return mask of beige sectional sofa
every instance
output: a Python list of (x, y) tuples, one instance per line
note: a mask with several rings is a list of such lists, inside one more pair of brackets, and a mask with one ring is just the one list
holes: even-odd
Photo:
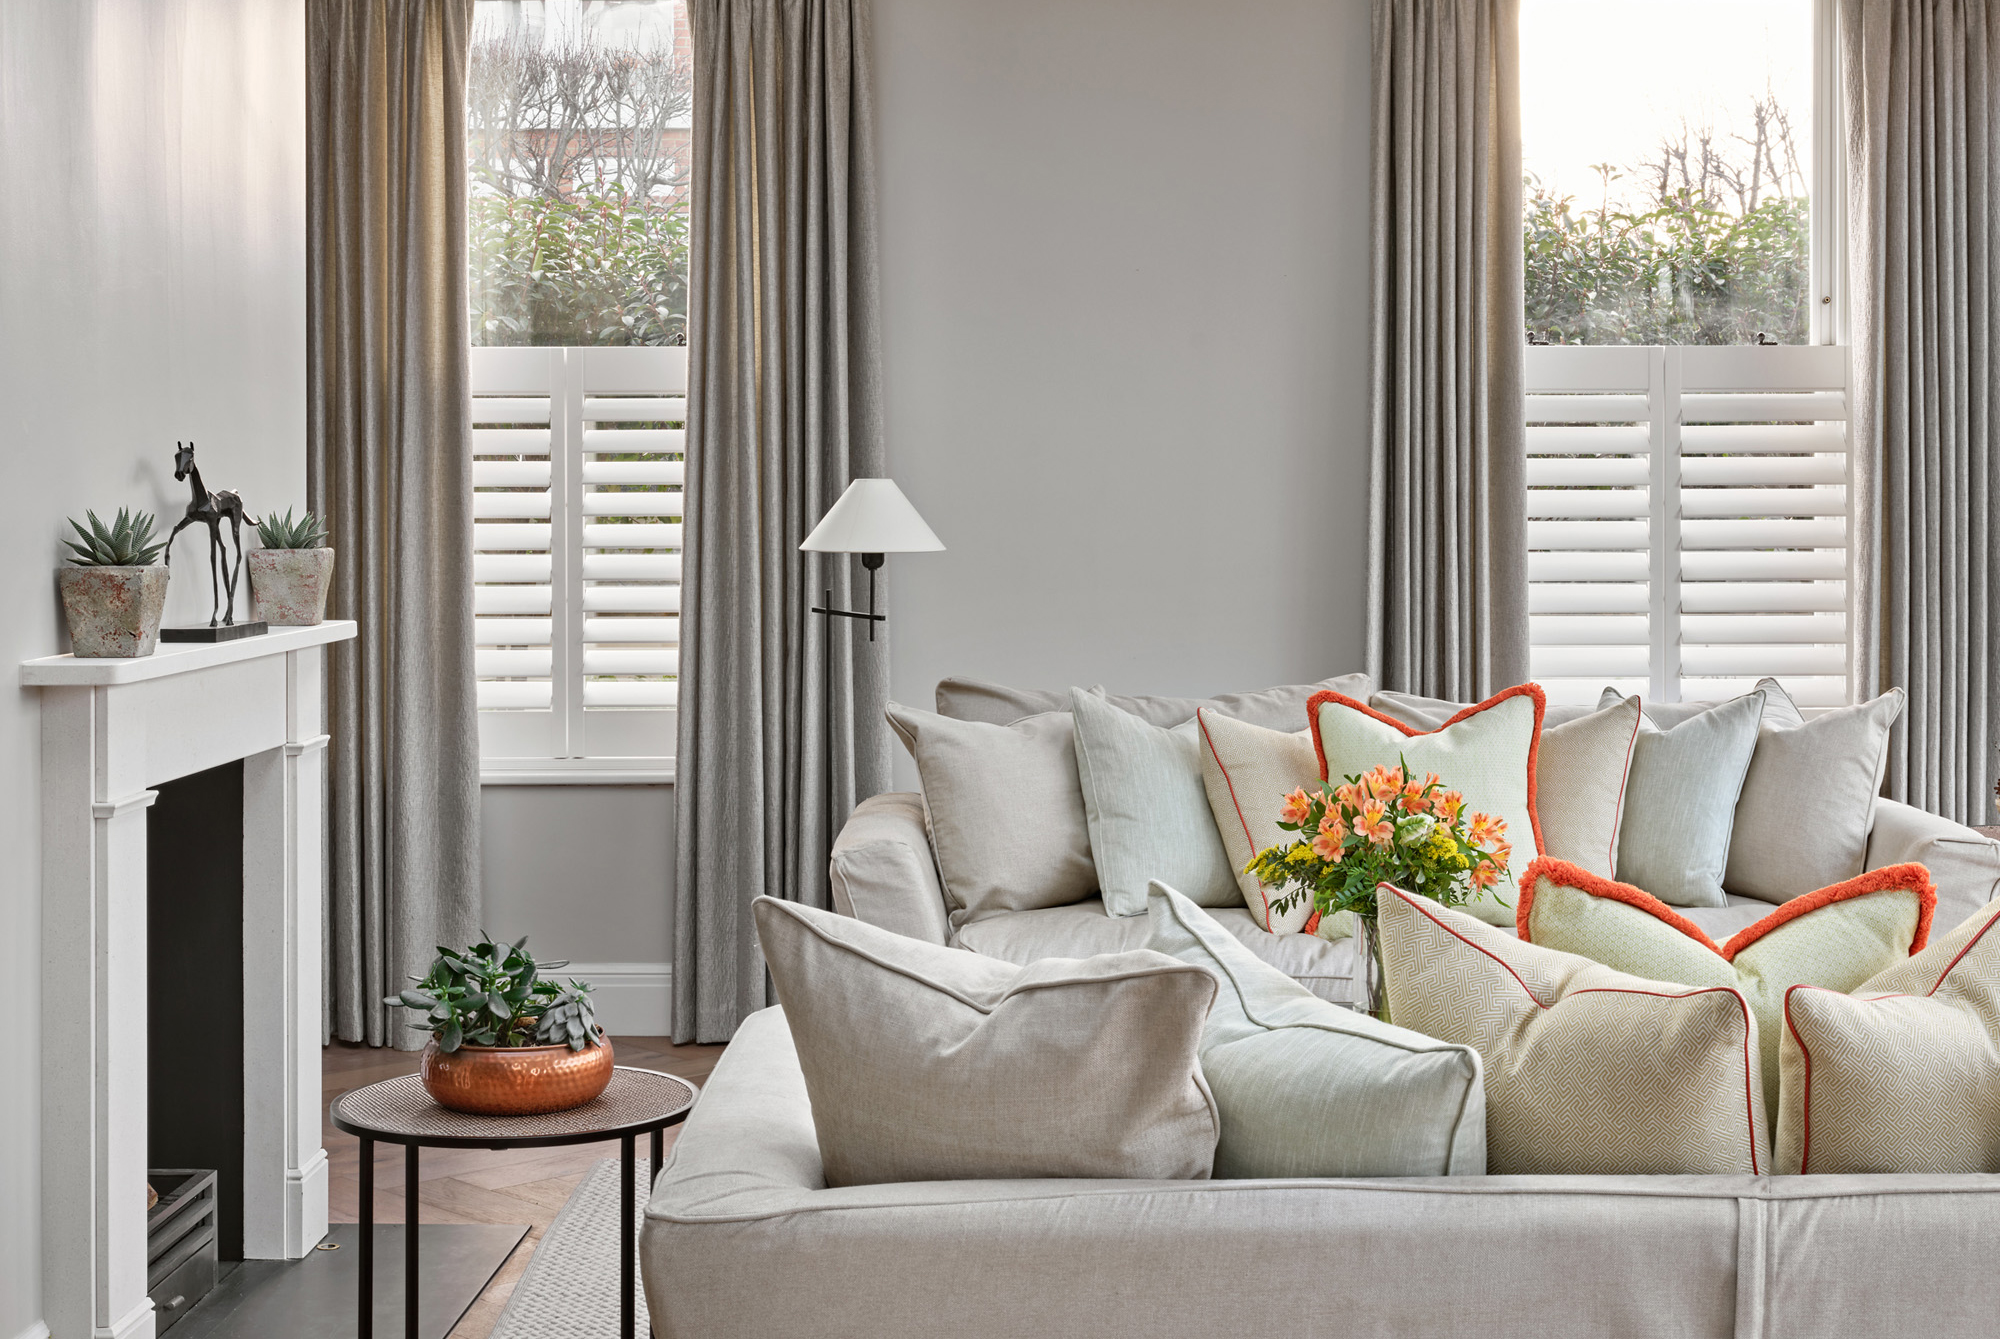
[[(2000, 1284), (1990, 1260), (2000, 1229), (2000, 1176), (1484, 1176), (1363, 1180), (949, 1181), (828, 1188), (799, 1059), (784, 1014), (772, 1008), (748, 1018), (718, 1065), (656, 1185), (642, 1234), (643, 1273), (655, 1330), (663, 1339), (789, 1336), (998, 1339), (1059, 1334), (1108, 1339), (1473, 1335), (1486, 1339), (1800, 1339), (1909, 1334), (1939, 1339), (2000, 1334)], [(1144, 946), (1147, 917), (1109, 918), (1099, 901), (997, 915), (952, 929), (918, 795), (886, 793), (860, 805), (836, 842), (830, 872), (838, 911), (907, 936), (1023, 963), (1050, 956), (1080, 957)], [(2000, 894), (2000, 846), (1957, 824), (1884, 799), (1876, 806), (1866, 854), (1869, 869), (1913, 860), (1929, 866), (1939, 892), (1936, 925), (1950, 928)], [(1240, 909), (1215, 914), (1251, 950), (1327, 999), (1346, 1000), (1352, 943), (1265, 933)], [(1684, 912), (1718, 940), (1768, 914), (1770, 904), (1732, 897), (1730, 906)]]

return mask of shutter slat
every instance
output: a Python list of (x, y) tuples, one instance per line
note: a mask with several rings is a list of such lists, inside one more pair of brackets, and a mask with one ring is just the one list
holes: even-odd
[(1846, 491), (1844, 487), (1773, 487), (1769, 488), (1684, 488), (1681, 493), (1681, 513), (1684, 518), (1762, 517), (1845, 517), (1847, 513)]
[(478, 646), (545, 646), (551, 643), (552, 624), (549, 618), (492, 618), (476, 617), (474, 621), (476, 641)]
[(593, 460), (583, 465), (582, 480), (587, 485), (629, 484), (668, 486), (684, 485), (685, 467), (684, 461), (617, 461)]
[(1688, 520), (1681, 522), (1683, 549), (1837, 548), (1845, 546), (1845, 517), (1812, 519), (1708, 520)]
[[(1684, 456), (1681, 463), (1681, 480), (1684, 486), (1704, 486), (1715, 485), (1740, 487), (1795, 485), (1843, 485), (1847, 482), (1844, 456)], [(1536, 462), (1530, 462), (1530, 483), (1534, 482), (1533, 467)]]
[(642, 707), (665, 708), (675, 706), (677, 699), (677, 682), (671, 680), (650, 679), (646, 680), (591, 680), (584, 682), (583, 698), (585, 707)]
[(547, 585), (479, 585), (474, 590), (474, 611), (476, 615), (548, 615), (551, 608), (551, 590)]
[(551, 417), (551, 401), (545, 397), (482, 397), (473, 397), (471, 404), (471, 420), (474, 425), (497, 424), (548, 424)]
[(1836, 580), (1847, 576), (1847, 557), (1842, 549), (1787, 552), (1754, 551), (1744, 552), (1713, 551), (1683, 552), (1680, 575), (1687, 581)]
[(646, 675), (677, 674), (679, 655), (678, 648), (591, 647), (583, 652), (583, 668), (589, 674)]
[(1648, 544), (1649, 523), (1644, 520), (1632, 521), (1529, 521), (1528, 526), (1528, 545), (1530, 549), (1576, 549), (1644, 550)]
[(551, 541), (551, 526), (547, 524), (515, 524), (490, 522), (475, 524), (473, 528), (475, 550), (483, 551), (510, 550), (534, 550), (547, 551)]
[(1600, 424), (1643, 423), (1650, 417), (1646, 395), (1565, 394), (1561, 395), (1526, 395), (1526, 422), (1530, 424)]
[(548, 457), (551, 449), (551, 431), (546, 428), (522, 429), (485, 429), (474, 429), (471, 435), (473, 456), (529, 456)]
[(532, 582), (549, 583), (552, 573), (551, 559), (545, 554), (476, 553), (474, 559), (474, 582)]
[(1615, 424), (1587, 426), (1528, 426), (1526, 430), (1526, 450), (1529, 455), (1647, 455), (1650, 449), (1648, 428), (1643, 425)]
[(677, 524), (632, 523), (590, 523), (583, 526), (583, 545), (588, 548), (680, 548), (683, 526)]
[(473, 514), (475, 519), (539, 519), (550, 517), (551, 500), (549, 494), (545, 491), (537, 493), (519, 492), (476, 492), (473, 497)]
[(612, 430), (598, 429), (585, 429), (582, 434), (583, 446), (587, 453), (628, 453), (683, 454), (685, 449), (685, 429), (645, 429), (621, 428)]
[(1843, 613), (1787, 614), (1740, 613), (1732, 614), (1683, 614), (1681, 621), (1682, 636), (1684, 643), (1711, 645), (1723, 644), (1810, 643), (1821, 644), (1844, 643), (1847, 635), (1846, 619)]
[(686, 399), (682, 397), (607, 397), (585, 396), (581, 417), (585, 423), (624, 422), (686, 422)]
[(681, 589), (678, 585), (593, 585), (586, 587), (584, 594), (584, 609), (593, 612), (679, 613)]
[(1602, 581), (1624, 581), (1645, 582), (1649, 576), (1649, 559), (1645, 551), (1629, 552), (1529, 552), (1528, 571), (1531, 582)]
[(551, 478), (551, 466), (547, 460), (512, 461), (508, 460), (475, 460), (471, 468), (474, 488), (519, 487), (548, 489)]
[(1763, 393), (1684, 394), (1681, 399), (1683, 424), (1721, 423), (1801, 423), (1845, 420), (1847, 416), (1846, 395), (1838, 390), (1790, 394)]
[(1645, 487), (1649, 481), (1649, 465), (1644, 458), (1620, 457), (1585, 457), (1581, 458), (1530, 458), (1527, 462), (1527, 483), (1530, 488), (1571, 487)]
[[(1847, 681), (1844, 676), (1810, 676), (1783, 674), (1774, 676), (1797, 705), (1808, 708), (1840, 707), (1848, 702)], [(1753, 691), (1760, 676), (1719, 677), (1684, 677), (1681, 681), (1683, 701), (1723, 701)]]
[(477, 705), (481, 709), (548, 709), (552, 700), (552, 685), (547, 681), (502, 681), (486, 680), (477, 684)]
[(1845, 428), (1837, 423), (1822, 424), (1758, 424), (1684, 425), (1681, 430), (1682, 453), (1739, 455), (1752, 454), (1846, 453)]
[(1762, 645), (1687, 645), (1681, 651), (1682, 674), (1689, 676), (1827, 675), (1844, 673), (1847, 651), (1844, 645), (1804, 645), (1796, 646)]
[(1532, 582), (1530, 588), (1530, 612), (1534, 614), (1644, 613), (1648, 610), (1649, 588), (1646, 583), (1578, 582)]
[(1746, 582), (1686, 582), (1681, 585), (1680, 606), (1684, 614), (1738, 613), (1793, 613), (1846, 610), (1845, 582)]
[(1530, 645), (1534, 647), (1555, 646), (1574, 647), (1649, 644), (1648, 619), (1644, 616), (1603, 615), (1599, 616), (1534, 616), (1530, 618)]
[(525, 677), (547, 677), (551, 671), (552, 653), (546, 649), (502, 649), (480, 648), (475, 651), (475, 672), (482, 677), (520, 678)]
[(654, 580), (679, 581), (681, 574), (681, 557), (677, 554), (588, 553), (583, 557), (582, 573), (586, 580)]
[(586, 492), (583, 497), (583, 513), (590, 517), (681, 517), (683, 495), (679, 492), (654, 492)]
[(1527, 492), (1527, 515), (1531, 518), (1620, 519), (1647, 517), (1649, 509), (1649, 490), (1604, 488), (1562, 489), (1531, 488)]
[(678, 617), (635, 617), (588, 617), (584, 619), (583, 639), (587, 642), (627, 642), (678, 643)]
[(1648, 670), (1649, 648), (1644, 645), (1631, 646), (1551, 647), (1530, 647), (1530, 667), (1532, 676), (1538, 681), (1546, 677), (1579, 677), (1602, 676), (1609, 678), (1628, 676), (1644, 678)]

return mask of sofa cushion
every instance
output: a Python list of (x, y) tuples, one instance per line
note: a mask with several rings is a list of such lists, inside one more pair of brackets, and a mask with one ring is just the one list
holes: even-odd
[[(1068, 906), (1021, 912), (961, 926), (954, 941), (961, 948), (1021, 965), (1047, 957), (1078, 957), (1126, 951), (1146, 946), (1150, 932), (1147, 917), (1123, 918), (1107, 916), (1096, 898)], [(1353, 956), (1353, 942), (1297, 933), (1271, 934), (1259, 928), (1245, 907), (1209, 908), (1209, 915), (1258, 957), (1320, 997), (1339, 1004), (1347, 1000)]]
[(1784, 995), (1792, 986), (1804, 984), (1845, 992), (1925, 946), (1937, 896), (1922, 865), (1895, 866), (1832, 885), (1790, 902), (1720, 943), (1686, 918), (1640, 889), (1602, 878), (1559, 860), (1543, 859), (1524, 872), (1519, 899), (1519, 934), (1523, 940), (1582, 956), (1634, 975), (1692, 986), (1734, 986), (1743, 993), (1757, 1019), (1767, 1110), (1777, 1111), (1779, 1043)]
[(1921, 863), (1928, 869), (1938, 892), (1937, 925), (1956, 926), (2000, 894), (2000, 843), (1968, 827), (1901, 802), (1879, 797), (1875, 803), (1868, 841), (1867, 866), (1871, 869), (1899, 863)]
[(828, 1186), (975, 1178), (1058, 1177), (1207, 1178), (1212, 1166), (1218, 1126), (1215, 1108), (1196, 1056), (1202, 1028), (1217, 988), (1208, 973), (1149, 950), (1078, 959), (1048, 959), (1023, 967), (893, 934), (837, 914), (763, 896), (752, 903), (760, 943), (793, 1036), (809, 1094)]
[(1469, 1047), (1442, 1042), (1320, 999), (1260, 959), (1191, 900), (1156, 881), (1151, 887), (1149, 947), (1214, 974), (1220, 987), (1203, 1032), (1199, 1058), (1220, 1112), (1221, 1130), (1214, 1170), (1218, 1178), (1479, 1175), (1485, 1172), (1485, 1108), (1478, 1054)]
[(1910, 958), (1868, 979), (1850, 993), (1802, 987), (1786, 994), (1780, 1052), (1782, 1094), (1775, 1143), (1780, 1173), (1943, 1173), (2000, 1172), (2000, 932), (2000, 901), (1995, 901)]
[(1642, 721), (1631, 767), (1616, 866), (1617, 881), (1641, 887), (1672, 906), (1726, 906), (1723, 882), (1738, 799), (1756, 746), (1764, 695), (1753, 693), (1698, 713), (1663, 731), (1649, 720)]
[(1628, 776), (1642, 714), (1637, 697), (1555, 724), (1545, 723), (1540, 740), (1536, 774), (1536, 811), (1546, 855), (1570, 862), (1609, 879), (1614, 874), (1618, 840), (1628, 793)]
[(1302, 898), (1282, 912), (1273, 912), (1268, 891), (1246, 865), (1257, 852), (1291, 838), (1277, 826), (1284, 796), (1297, 789), (1317, 787), (1320, 778), (1309, 730), (1279, 731), (1231, 719), (1222, 713), (1205, 709), (1196, 716), (1200, 732), (1203, 781), (1210, 812), (1242, 899), (1259, 928), (1276, 933), (1296, 933), (1310, 923), (1314, 908)]
[[(1437, 772), (1447, 790), (1462, 793), (1466, 814), (1486, 813), (1505, 821), (1504, 841), (1512, 850), (1503, 860), (1516, 872), (1536, 858), (1542, 846), (1535, 810), (1537, 753), (1545, 701), (1539, 685), (1525, 684), (1504, 691), (1463, 712), (1434, 731), (1421, 731), (1369, 708), (1364, 702), (1336, 693), (1322, 693), (1312, 698), (1310, 722), (1320, 778), (1338, 783), (1376, 767), (1403, 765), (1413, 777)], [(1492, 924), (1513, 924), (1512, 900), (1495, 887), (1464, 907), (1466, 911)]]
[(1475, 919), (1385, 884), (1377, 897), (1390, 1016), (1400, 1024), (1443, 1040), (1470, 1045), (1480, 1053), (1486, 1078), (1488, 1171), (1495, 1174), (1552, 1173), (1761, 1174), (1768, 1166), (1763, 1090), (1756, 1068), (1757, 1024), (1742, 994), (1732, 986), (1690, 987), (1631, 976), (1582, 957), (1522, 942)]
[[(1366, 700), (1370, 708), (1422, 731), (1435, 730), (1477, 703), (1461, 702), (1384, 689), (1369, 695)], [(1589, 715), (1600, 708), (1584, 704), (1545, 703), (1543, 723), (1545, 730)]]
[(1073, 903), (1096, 892), (1096, 875), (1074, 749), (1074, 722), (1069, 712), (1045, 713), (1004, 726), (955, 720), (890, 703), (886, 716), (915, 762), (922, 783), (927, 824), (953, 926), (1003, 912)]
[(1146, 912), (1148, 884), (1155, 878), (1182, 889), (1199, 904), (1209, 906), (1241, 905), (1242, 896), (1210, 811), (1202, 776), (1201, 749), (1193, 720), (1171, 728), (1156, 727), (1078, 688), (1072, 691), (1076, 757), (1098, 887), (1108, 914), (1132, 917)]
[(1738, 799), (1724, 882), (1730, 892), (1779, 903), (1861, 874), (1866, 866), (1868, 831), (1887, 758), (1890, 733), (1903, 708), (1904, 692), (1899, 688), (1865, 703), (1833, 709), (1805, 721), (1775, 680), (1759, 683), (1767, 698), (1755, 750)]
[[(1339, 675), (1319, 682), (1201, 698), (1106, 694), (1100, 685), (1087, 690), (1156, 727), (1174, 727), (1192, 719), (1199, 708), (1209, 707), (1231, 717), (1272, 728), (1295, 729), (1305, 725), (1306, 703), (1314, 693), (1329, 689), (1364, 698), (1373, 683), (1365, 673)], [(974, 678), (953, 677), (940, 680), (935, 690), (938, 713), (958, 719), (1006, 724), (1030, 715), (1070, 709), (1070, 689), (1018, 689)]]

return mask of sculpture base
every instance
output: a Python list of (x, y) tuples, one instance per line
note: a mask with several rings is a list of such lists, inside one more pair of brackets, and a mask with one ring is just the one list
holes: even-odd
[(177, 627), (163, 627), (158, 634), (162, 642), (203, 643), (226, 642), (268, 633), (268, 624), (264, 621), (248, 621), (230, 625), (200, 625)]

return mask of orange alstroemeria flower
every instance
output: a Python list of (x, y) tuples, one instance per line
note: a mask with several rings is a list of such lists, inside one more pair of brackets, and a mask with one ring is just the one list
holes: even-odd
[(1385, 803), (1396, 796), (1403, 788), (1405, 778), (1400, 767), (1380, 766), (1371, 770), (1363, 779), (1371, 798)]
[(1370, 800), (1353, 820), (1352, 829), (1355, 834), (1379, 847), (1387, 847), (1393, 839), (1394, 828), (1387, 818), (1386, 804), (1379, 800)]
[(1403, 806), (1406, 812), (1413, 814), (1422, 814), (1430, 809), (1433, 797), (1425, 796), (1426, 784), (1412, 779), (1406, 782), (1401, 791)]
[(1468, 832), (1469, 839), (1473, 844), (1483, 847), (1488, 847), (1504, 839), (1506, 824), (1503, 820), (1488, 814), (1475, 812), (1471, 817)]
[(1433, 808), (1439, 820), (1448, 825), (1455, 824), (1465, 803), (1465, 797), (1457, 790), (1446, 790), (1432, 797)]
[(1284, 797), (1279, 817), (1280, 823), (1304, 824), (1310, 816), (1312, 800), (1303, 789), (1299, 788)]
[(1342, 845), (1344, 834), (1337, 829), (1330, 829), (1323, 826), (1319, 834), (1311, 843), (1312, 852), (1322, 860), (1331, 863), (1338, 862), (1342, 856)]
[(1482, 889), (1490, 888), (1498, 883), (1500, 875), (1498, 869), (1491, 860), (1480, 860), (1470, 872), (1470, 881), (1475, 888)]

